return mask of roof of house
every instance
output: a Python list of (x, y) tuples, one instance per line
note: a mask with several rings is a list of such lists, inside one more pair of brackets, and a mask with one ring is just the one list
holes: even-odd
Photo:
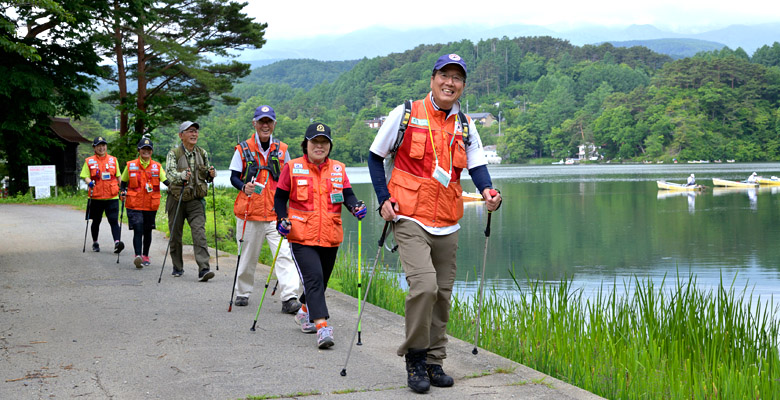
[(63, 118), (51, 117), (52, 122), (50, 126), (51, 130), (59, 137), (66, 141), (73, 143), (91, 143), (91, 140), (83, 137), (70, 123), (70, 118)]
[(473, 119), (478, 119), (485, 118), (489, 116), (493, 117), (494, 118), (491, 113), (484, 112), (482, 113), (466, 113), (468, 114), (465, 114)]

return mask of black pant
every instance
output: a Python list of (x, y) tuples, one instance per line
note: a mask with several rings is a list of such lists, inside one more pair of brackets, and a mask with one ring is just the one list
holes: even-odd
[(308, 246), (295, 243), (291, 243), (292, 255), (305, 289), (299, 301), (307, 305), (310, 321), (321, 318), (329, 318), (324, 292), (334, 267), (339, 247), (328, 247)]
[(152, 239), (152, 231), (156, 228), (155, 220), (157, 211), (147, 211), (127, 209), (128, 221), (129, 229), (133, 230), (134, 234), (133, 239), (134, 254), (148, 256)]
[(118, 199), (99, 200), (93, 199), (90, 202), (90, 219), (92, 219), (91, 232), (93, 241), (97, 242), (100, 226), (104, 212), (110, 226), (114, 242), (120, 239), (120, 227), (118, 223), (119, 203)]

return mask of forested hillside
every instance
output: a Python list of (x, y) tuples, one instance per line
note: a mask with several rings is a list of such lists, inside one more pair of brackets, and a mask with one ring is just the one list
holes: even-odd
[[(744, 51), (725, 49), (677, 60), (642, 47), (578, 46), (550, 37), (503, 38), (473, 42), (466, 40), (447, 44), (423, 45), (402, 53), (361, 60), (343, 74), (338, 68), (348, 68), (348, 62), (339, 64), (289, 60), (254, 70), (253, 76), (267, 83), (246, 79), (235, 86), (232, 95), (242, 99), (237, 106), (215, 105), (210, 115), (201, 119), (203, 144), (211, 151), (218, 166), (227, 167), (236, 141), (250, 136), (253, 111), (260, 104), (272, 104), (278, 115), (276, 135), (289, 143), (297, 156), (305, 128), (312, 120), (328, 123), (334, 130), (335, 147), (331, 156), (352, 165), (363, 163), (376, 130), (367, 127), (363, 121), (386, 114), (405, 99), (417, 99), (428, 93), (431, 68), (438, 55), (456, 52), (466, 60), (469, 70), (462, 104), (471, 112), (489, 112), (502, 118), (500, 136), (498, 125), (479, 128), (484, 144), (496, 144), (506, 163), (526, 162), (535, 158), (561, 158), (573, 156), (579, 144), (594, 143), (607, 160), (735, 159), (739, 161), (777, 160), (780, 156), (780, 67), (780, 43), (758, 49), (751, 58)], [(161, 148), (169, 148), (177, 139), (174, 127), (154, 131)]]

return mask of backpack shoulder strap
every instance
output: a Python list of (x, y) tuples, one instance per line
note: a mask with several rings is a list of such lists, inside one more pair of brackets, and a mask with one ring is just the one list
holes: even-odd
[(255, 158), (250, 149), (248, 145), (247, 141), (243, 141), (241, 142), (240, 142), (242, 158), (243, 158), (245, 163), (250, 164), (255, 164)]
[(404, 103), (404, 113), (402, 116), (397, 133), (397, 137), (395, 142), (391, 150), (391, 153), (395, 153), (400, 146), (403, 141), (404, 135), (407, 128), (410, 120), (411, 114), (412, 101), (407, 99)]
[(459, 111), (458, 116), (459, 120), (461, 123), (463, 140), (466, 147), (468, 147), (471, 143), (471, 139), (469, 135), (469, 129), (470, 123), (467, 116), (461, 111)]

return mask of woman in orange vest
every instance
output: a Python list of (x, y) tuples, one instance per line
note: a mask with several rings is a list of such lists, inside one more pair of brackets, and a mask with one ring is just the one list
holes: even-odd
[(151, 264), (148, 256), (152, 238), (152, 231), (155, 227), (155, 220), (161, 197), (160, 188), (161, 182), (167, 185), (167, 181), (164, 169), (161, 164), (151, 159), (153, 151), (153, 145), (150, 139), (144, 136), (139, 142), (137, 146), (140, 157), (128, 162), (121, 176), (121, 195), (125, 202), (127, 211), (129, 228), (134, 231), (133, 241), (134, 253), (134, 263), (137, 269)]
[(125, 245), (119, 240), (121, 228), (118, 223), (119, 206), (118, 202), (119, 186), (119, 166), (116, 158), (107, 154), (107, 141), (100, 136), (93, 140), (94, 155), (86, 158), (80, 176), (88, 186), (88, 194), (92, 200), (89, 209), (89, 217), (92, 221), (91, 234), (93, 240), (92, 251), (97, 252), (101, 251), (97, 240), (101, 221), (104, 213), (110, 225), (114, 242), (114, 253), (120, 253)]
[(313, 123), (307, 129), (301, 146), (305, 156), (288, 161), (282, 169), (276, 189), (274, 207), (278, 218), (277, 229), (290, 243), (293, 259), (303, 282), (304, 292), (300, 299), (302, 305), (295, 318), (304, 333), (317, 333), (317, 344), (320, 349), (330, 348), (334, 344), (332, 328), (326, 323), (329, 316), (324, 293), (335, 263), (338, 249), (343, 239), (341, 216), (341, 206), (345, 205), (359, 221), (366, 216), (366, 206), (356, 198), (347, 177), (344, 164), (328, 158), (332, 148), (331, 129), (323, 123)]

